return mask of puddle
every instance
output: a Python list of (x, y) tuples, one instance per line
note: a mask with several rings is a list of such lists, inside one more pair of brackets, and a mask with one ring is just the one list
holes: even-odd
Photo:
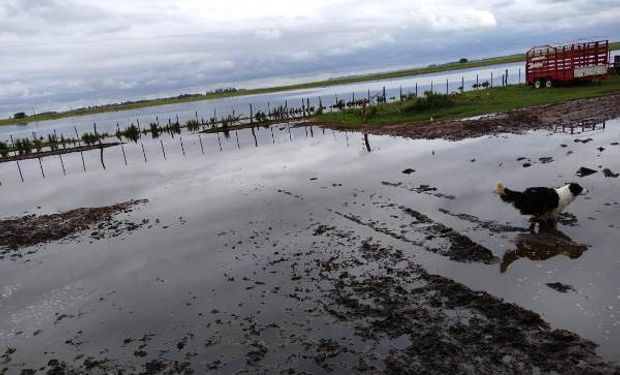
[[(143, 197), (150, 202), (128, 214), (133, 222), (158, 222), (121, 235), (90, 238), (90, 230), (74, 241), (54, 242), (19, 250), (20, 257), (7, 254), (0, 261), (0, 281), (4, 287), (0, 301), (0, 348), (9, 371), (30, 368), (125, 366), (139, 371), (165, 369), (182, 373), (188, 367), (225, 373), (245, 370), (316, 372), (328, 369), (347, 372), (359, 364), (356, 350), (368, 345), (356, 332), (355, 322), (340, 321), (316, 303), (335, 281), (311, 273), (334, 255), (353, 262), (353, 254), (368, 262), (382, 260), (382, 248), (394, 249), (426, 270), (538, 313), (554, 329), (566, 329), (598, 344), (597, 352), (606, 360), (620, 359), (620, 278), (618, 178), (606, 178), (603, 169), (620, 170), (620, 148), (611, 145), (620, 140), (620, 121), (614, 120), (602, 131), (588, 133), (589, 143), (576, 142), (570, 134), (545, 132), (476, 138), (458, 142), (414, 140), (304, 127), (278, 126), (220, 134), (182, 134), (182, 141), (168, 136), (104, 150), (105, 170), (97, 152), (64, 155), (65, 176), (56, 157), (20, 161), (24, 184), (14, 163), (0, 163), (1, 216), (46, 215), (82, 207), (99, 207)], [(554, 232), (530, 233), (528, 220), (492, 193), (499, 179), (515, 190), (532, 186), (558, 186), (577, 179), (589, 192), (572, 204)], [(371, 265), (325, 263), (325, 272), (343, 280), (363, 274)], [(408, 338), (380, 339), (373, 350), (389, 358), (389, 367), (401, 359), (389, 349), (408, 347)], [(453, 243), (465, 243), (485, 256), (461, 261), (450, 256)], [(363, 355), (367, 368), (386, 369), (382, 358)], [(579, 178), (574, 174), (583, 164), (602, 172)], [(369, 238), (381, 247), (367, 252), (358, 245)], [(458, 320), (470, 314), (455, 307), (450, 319)], [(385, 272), (398, 272), (403, 265), (397, 260)], [(530, 160), (531, 166), (523, 169), (521, 156)]]

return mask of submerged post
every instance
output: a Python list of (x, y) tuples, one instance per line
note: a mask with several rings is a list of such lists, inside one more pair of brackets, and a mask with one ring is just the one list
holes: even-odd
[(84, 152), (80, 151), (81, 158), (83, 166), (83, 169), (86, 174), (86, 169), (85, 162), (84, 158), (83, 153)]
[(160, 143), (162, 152), (164, 159), (165, 160), (166, 160), (166, 156), (164, 146), (163, 141), (160, 137)]
[(201, 136), (201, 135), (202, 134), (198, 133), (199, 138), (199, 142), (201, 147), (202, 154), (204, 154), (204, 150), (202, 141)]
[(126, 155), (124, 148), (124, 146), (121, 142), (121, 149), (123, 156), (125, 165), (128, 165)]
[(62, 157), (62, 155), (60, 154), (58, 154), (60, 161), (63, 173), (63, 175), (66, 175), (66, 172), (64, 164)]
[(20, 175), (20, 178), (23, 184), (24, 180), (23, 176), (19, 162), (19, 160), (16, 160), (17, 168), (18, 166), (18, 171)]
[(446, 80), (446, 95), (450, 94), (449, 93), (449, 82), (447, 78)]
[(38, 159), (40, 166), (43, 178), (45, 179), (45, 174), (44, 172), (41, 158), (39, 157)]
[(490, 78), (491, 76), (490, 80), (491, 78), (490, 86), (493, 87), (493, 72), (491, 72), (491, 75)]
[[(23, 176), (19, 162), (19, 160), (16, 160), (16, 162), (22, 183), (24, 182), (24, 180)], [(15, 146), (14, 141), (12, 134), (10, 134), (10, 138), (12, 146), (14, 151), (13, 152), (16, 157), (17, 153)]]
[(75, 125), (74, 128), (78, 144), (78, 147), (82, 146), (81, 145), (81, 143), (77, 128)]
[(254, 115), (253, 114), (253, 108), (251, 103), (249, 104), (250, 112), (250, 124), (253, 125), (253, 119)]

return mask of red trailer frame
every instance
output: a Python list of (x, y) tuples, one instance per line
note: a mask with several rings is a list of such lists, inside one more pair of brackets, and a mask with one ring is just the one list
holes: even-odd
[(548, 87), (560, 82), (565, 83), (581, 80), (587, 80), (604, 79), (608, 77), (609, 44), (608, 40), (600, 40), (566, 44), (558, 46), (540, 46), (531, 48), (526, 54), (526, 82), (538, 88), (544, 85)]

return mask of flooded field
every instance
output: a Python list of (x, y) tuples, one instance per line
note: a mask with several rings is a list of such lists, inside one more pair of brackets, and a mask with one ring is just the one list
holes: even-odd
[[(165, 136), (103, 150), (65, 155), (63, 169), (56, 157), (21, 161), (23, 184), (15, 163), (0, 163), (1, 217), (54, 214), (82, 207), (110, 206), (135, 199), (147, 199), (126, 212), (115, 214), (114, 221), (61, 239), (15, 249), (5, 248), (0, 259), (0, 351), (7, 374), (29, 370), (56, 373), (77, 369), (101, 373), (122, 370), (128, 373), (316, 373), (325, 371), (371, 373), (399, 373), (423, 369), (428, 373), (471, 373), (448, 359), (475, 358), (494, 373), (546, 373), (569, 366), (565, 373), (618, 373), (597, 360), (592, 350), (605, 361), (620, 362), (619, 186), (613, 173), (620, 171), (620, 120), (612, 120), (602, 129), (574, 135), (544, 131), (452, 141), (407, 139), (328, 130), (316, 127), (280, 125), (215, 134)], [(528, 231), (529, 221), (492, 193), (497, 179), (514, 189), (578, 182), (589, 191), (570, 206), (555, 230), (535, 233)], [(456, 338), (452, 346), (429, 336), (438, 333)], [(491, 360), (486, 345), (505, 349)], [(575, 175), (582, 166), (597, 172), (585, 177)], [(505, 300), (504, 304), (477, 290)], [(403, 313), (401, 306), (418, 306)], [(419, 364), (410, 358), (427, 358)]]
[(352, 100), (354, 96), (358, 99), (382, 94), (384, 86), (388, 100), (399, 97), (402, 90), (403, 95), (418, 92), (421, 96), (424, 91), (431, 90), (441, 93), (446, 93), (446, 79), (449, 83), (448, 88), (450, 92), (458, 91), (458, 87), (464, 84), (464, 90), (471, 90), (477, 76), (479, 82), (490, 81), (493, 74), (495, 85), (501, 85), (501, 75), (508, 71), (510, 84), (523, 82), (522, 64), (500, 64), (482, 68), (473, 68), (387, 80), (363, 82), (351, 84), (243, 96), (167, 105), (117, 112), (112, 112), (47, 121), (35, 122), (24, 125), (0, 126), (0, 141), (7, 140), (10, 134), (16, 137), (30, 137), (35, 131), (40, 137), (55, 131), (66, 136), (74, 136), (76, 127), (80, 133), (93, 130), (93, 123), (97, 123), (98, 129), (102, 131), (115, 132), (117, 122), (123, 128), (138, 120), (145, 125), (158, 119), (165, 124), (170, 117), (174, 122), (177, 116), (182, 123), (188, 120), (199, 118), (208, 119), (215, 114), (220, 117), (234, 113), (243, 117), (249, 116), (249, 105), (252, 104), (254, 111), (268, 111), (268, 106), (272, 108), (288, 103), (288, 107), (300, 107), (302, 100), (309, 100), (312, 106), (318, 106), (320, 97), (323, 105), (328, 107), (336, 103), (336, 99)]

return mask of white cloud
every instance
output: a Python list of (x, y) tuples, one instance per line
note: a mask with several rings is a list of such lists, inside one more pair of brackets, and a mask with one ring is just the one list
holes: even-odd
[(443, 5), (428, 5), (412, 11), (412, 25), (420, 24), (434, 31), (459, 31), (473, 29), (496, 27), (497, 23), (494, 14), (488, 10), (480, 9), (470, 6), (453, 6), (451, 7)]
[(262, 29), (255, 32), (255, 36), (260, 39), (268, 40), (272, 40), (277, 39), (281, 37), (282, 33), (279, 29)]
[(546, 0), (297, 0), (232, 0), (222, 1), (186, 0), (107, 0), (103, 3), (84, 0), (0, 0), (0, 116), (18, 107), (30, 108), (38, 103), (51, 103), (72, 100), (113, 101), (130, 96), (139, 97), (182, 92), (191, 88), (211, 88), (223, 84), (241, 87), (250, 82), (290, 82), (299, 77), (323, 77), (327, 72), (345, 75), (388, 67), (430, 63), (462, 56), (492, 55), (526, 48), (530, 45), (604, 34), (613, 39), (620, 37), (617, 21), (620, 17), (620, 3), (616, 0)]

